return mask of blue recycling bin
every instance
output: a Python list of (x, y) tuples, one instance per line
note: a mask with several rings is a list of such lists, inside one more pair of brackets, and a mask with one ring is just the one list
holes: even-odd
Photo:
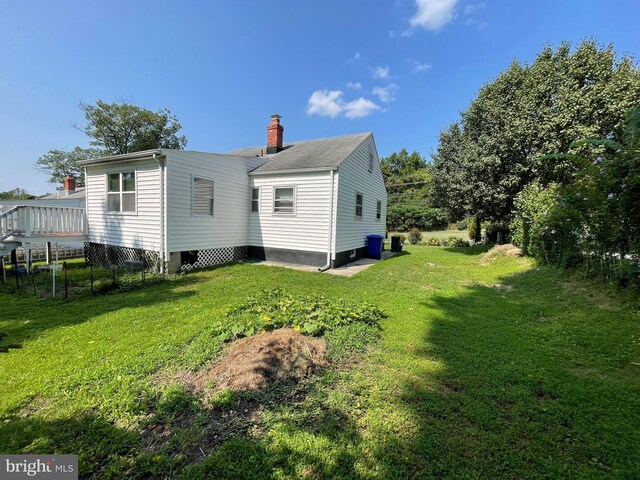
[(378, 234), (367, 235), (367, 257), (375, 259), (381, 259), (381, 255), (383, 248), (384, 239), (384, 235)]

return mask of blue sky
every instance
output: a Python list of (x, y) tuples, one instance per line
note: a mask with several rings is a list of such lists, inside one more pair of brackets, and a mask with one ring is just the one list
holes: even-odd
[(179, 118), (190, 150), (218, 152), (265, 144), (269, 114), (281, 114), (287, 142), (373, 130), (381, 156), (405, 147), (427, 155), (436, 148), (439, 131), (458, 117), (484, 83), (496, 77), (514, 58), (529, 63), (544, 46), (567, 40), (575, 45), (588, 36), (603, 44), (613, 43), (617, 51), (640, 58), (639, 1), (404, 0), (251, 1), (247, 0), (189, 1), (18, 1), (0, 0), (0, 146), (0, 191), (22, 186), (36, 195), (56, 189), (33, 165), (47, 150), (89, 146), (86, 136), (72, 126), (83, 122), (78, 102), (113, 101), (124, 99), (151, 110), (167, 107)]

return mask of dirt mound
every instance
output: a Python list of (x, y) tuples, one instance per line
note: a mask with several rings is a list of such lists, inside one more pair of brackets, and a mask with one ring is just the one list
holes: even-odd
[(235, 391), (260, 390), (277, 381), (301, 380), (317, 368), (326, 364), (326, 345), (323, 340), (306, 337), (293, 329), (287, 328), (245, 338), (233, 342), (224, 356), (209, 369), (198, 373), (193, 380), (194, 387), (200, 391), (215, 383), (215, 388), (229, 388)]
[(483, 255), (485, 259), (489, 260), (500, 257), (518, 257), (522, 256), (522, 250), (518, 247), (511, 244), (505, 244), (503, 245), (497, 245)]

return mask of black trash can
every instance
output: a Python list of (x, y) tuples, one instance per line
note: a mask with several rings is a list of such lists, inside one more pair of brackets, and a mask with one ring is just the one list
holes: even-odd
[(391, 252), (401, 252), (402, 250), (401, 236), (392, 236), (391, 239)]

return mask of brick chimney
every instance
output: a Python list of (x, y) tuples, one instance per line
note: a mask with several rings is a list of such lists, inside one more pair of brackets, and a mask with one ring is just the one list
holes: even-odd
[(69, 175), (65, 177), (64, 182), (64, 191), (65, 195), (69, 195), (75, 193), (76, 189), (76, 182), (74, 177)]
[(271, 123), (267, 127), (267, 147), (266, 152), (268, 155), (277, 153), (283, 149), (283, 135), (284, 129), (280, 123), (280, 115), (275, 114), (271, 116)]

